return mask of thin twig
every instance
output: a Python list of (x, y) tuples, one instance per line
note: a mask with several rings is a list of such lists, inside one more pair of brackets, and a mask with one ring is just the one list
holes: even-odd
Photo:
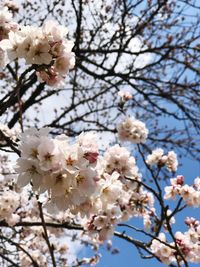
[[(53, 267), (56, 267), (56, 263), (54, 253), (54, 249), (52, 245), (50, 243), (47, 231), (46, 223), (45, 223), (42, 207), (42, 203), (38, 201), (38, 205), (40, 214), (40, 217), (42, 222), (43, 232), (44, 230), (44, 234), (43, 236), (46, 242), (49, 249), (50, 254), (52, 261)], [(37, 198), (38, 200), (38, 197)]]

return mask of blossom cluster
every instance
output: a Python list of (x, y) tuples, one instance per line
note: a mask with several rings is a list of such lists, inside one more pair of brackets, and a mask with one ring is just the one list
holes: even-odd
[[(1, 234), (5, 236), (21, 246), (24, 250), (19, 250), (19, 264), (23, 267), (32, 266), (32, 261), (28, 254), (37, 262), (38, 266), (49, 266), (51, 260), (49, 256), (49, 250), (43, 235), (43, 230), (41, 226), (23, 227), (19, 225), (24, 223), (33, 224), (35, 223), (39, 225), (41, 221), (40, 214), (38, 207), (38, 201), (32, 191), (31, 185), (21, 189), (16, 186), (16, 175), (14, 172), (13, 165), (8, 156), (1, 153), (0, 156), (0, 224), (5, 222), (10, 226), (16, 226), (16, 229), (14, 233), (9, 230), (5, 227), (1, 228)], [(67, 266), (70, 250), (63, 241), (61, 237), (65, 236), (65, 242), (66, 238), (67, 230), (60, 228), (53, 228), (48, 227), (47, 231), (51, 243), (54, 248), (54, 252), (58, 261), (59, 266)], [(50, 215), (43, 210), (43, 215), (46, 223), (53, 223), (62, 224), (63, 222), (71, 224), (74, 217), (67, 212), (59, 212), (58, 214)]]
[[(73, 68), (75, 63), (75, 57), (72, 51), (73, 46), (73, 42), (65, 38), (68, 32), (67, 28), (58, 24), (57, 22), (53, 21), (46, 21), (42, 27), (28, 26), (21, 26), (14, 31), (8, 31), (6, 36), (4, 33), (3, 39), (0, 43), (0, 57), (2, 58), (1, 67), (4, 67), (7, 63), (17, 59), (23, 58), (25, 60), (26, 64), (33, 65), (37, 72), (37, 75), (40, 81), (46, 83), (51, 86), (56, 86), (60, 84), (63, 79), (63, 75), (67, 74), (69, 70)], [(6, 15), (6, 9), (1, 13)]]
[[(45, 267), (49, 266), (49, 259), (47, 256), (49, 252), (44, 240), (43, 235), (43, 231), (42, 227), (33, 227), (30, 229), (24, 229), (21, 235), (22, 240), (21, 245), (31, 256), (33, 260), (39, 264), (39, 266), (43, 266)], [(51, 242), (53, 245), (54, 249), (54, 253), (57, 255), (60, 262), (59, 266), (67, 266), (67, 261), (66, 256), (68, 252), (68, 246), (59, 242), (59, 235), (57, 234), (55, 235), (56, 231), (53, 232), (48, 230), (48, 234), (51, 235)], [(29, 256), (22, 251), (20, 251), (19, 254), (20, 266), (24, 267), (31, 266), (32, 261)]]
[(174, 172), (177, 170), (178, 162), (177, 157), (174, 151), (170, 151), (166, 154), (164, 154), (164, 150), (160, 148), (158, 148), (154, 150), (153, 149), (152, 154), (151, 154), (147, 156), (146, 163), (149, 165), (156, 165), (160, 167), (166, 166), (166, 167), (170, 172)]
[(0, 144), (4, 144), (3, 145), (5, 144), (5, 140), (4, 139), (1, 135), (1, 132), (7, 137), (11, 139), (12, 141), (16, 141), (19, 133), (18, 131), (13, 129), (9, 129), (7, 125), (0, 123)]
[(94, 167), (98, 153), (98, 147), (96, 147), (96, 143), (90, 143), (90, 148), (88, 145), (88, 139), (95, 140), (93, 135), (89, 134), (84, 135), (80, 135), (75, 144), (70, 144), (68, 137), (61, 135), (54, 139), (48, 137), (49, 128), (45, 128), (39, 131), (32, 129), (25, 132), (22, 136), (22, 142), (20, 147), (21, 151), (21, 158), (18, 159), (17, 164), (17, 172), (20, 173), (18, 180), (18, 186), (24, 186), (31, 182), (33, 186), (33, 190), (41, 193), (48, 191), (51, 198), (51, 204), (56, 206), (59, 209), (75, 208), (77, 206), (86, 202), (97, 190), (97, 174)]
[[(150, 248), (153, 253), (164, 263), (168, 265), (169, 264), (173, 262), (177, 262), (177, 259), (182, 264), (183, 260), (180, 254), (181, 252), (182, 255), (185, 259), (186, 260), (190, 262), (197, 263), (200, 261), (200, 248), (199, 244), (200, 232), (200, 222), (197, 220), (193, 218), (186, 218), (185, 222), (189, 228), (189, 230), (184, 233), (180, 232), (180, 231), (175, 233), (175, 242), (168, 243), (166, 240), (166, 237), (164, 233), (160, 233), (158, 237), (158, 238), (153, 240)], [(180, 252), (178, 253), (177, 251), (177, 247)], [(176, 241), (176, 246), (175, 244)]]
[(121, 141), (129, 141), (136, 144), (143, 143), (146, 141), (148, 134), (148, 130), (143, 122), (132, 117), (127, 117), (119, 124), (117, 129), (118, 131), (118, 136)]
[[(0, 41), (8, 38), (9, 32), (13, 31), (14, 32), (18, 30), (18, 28), (19, 28), (17, 23), (13, 22), (13, 16), (11, 12), (9, 12), (8, 7), (4, 6), (0, 6)], [(4, 67), (8, 62), (8, 61), (5, 54), (4, 50), (3, 50), (0, 45), (0, 67)]]
[(92, 235), (98, 235), (99, 240), (104, 240), (113, 234), (115, 225), (120, 222), (134, 216), (144, 217), (153, 207), (154, 202), (153, 195), (149, 192), (145, 191), (140, 184), (141, 176), (136, 165), (135, 159), (126, 148), (116, 145), (107, 149), (102, 157), (99, 153), (97, 139), (93, 133), (83, 133), (76, 138), (75, 143), (71, 144), (67, 136), (61, 135), (53, 139), (48, 136), (49, 129), (45, 128), (38, 131), (34, 129), (27, 130), (21, 136), (21, 143), (20, 148), (22, 157), (17, 160), (17, 165), (16, 169), (19, 174), (17, 183), (21, 188), (31, 182), (34, 191), (40, 194), (47, 191), (49, 200), (45, 205), (49, 212), (53, 212), (63, 210), (69, 210), (72, 214), (81, 216), (86, 219), (85, 224), (85, 229)]
[(11, 12), (9, 12), (8, 7), (5, 6), (3, 7), (0, 6), (1, 10), (0, 11), (0, 41), (8, 38), (9, 32), (13, 31), (14, 32), (18, 30), (18, 28), (19, 28), (17, 23), (13, 22), (13, 16)]
[(4, 220), (10, 225), (14, 225), (18, 222), (20, 218), (18, 214), (16, 212), (17, 209), (20, 204), (20, 195), (15, 192), (15, 191), (10, 189), (12, 184), (12, 179), (14, 178), (12, 174), (13, 173), (13, 169), (11, 164), (8, 159), (7, 155), (0, 154), (0, 159), (0, 220)]
[(170, 179), (171, 185), (165, 187), (165, 194), (164, 198), (167, 199), (176, 199), (177, 196), (180, 195), (188, 206), (199, 207), (200, 205), (200, 179), (199, 177), (195, 178), (194, 183), (192, 186), (187, 185), (189, 184), (184, 184), (184, 177), (179, 175), (176, 178)]
[(11, 177), (11, 173), (13, 172), (12, 164), (11, 163), (8, 159), (8, 156), (4, 154), (0, 154), (0, 184), (4, 183), (9, 181)]
[[(109, 238), (113, 235), (116, 225), (133, 217), (139, 217), (143, 218), (145, 229), (148, 231), (157, 215), (154, 206), (154, 199), (153, 194), (145, 189), (142, 182), (142, 177), (136, 164), (136, 160), (127, 149), (117, 144), (108, 148), (104, 153), (100, 153), (96, 135), (90, 132), (81, 134), (71, 143), (66, 135), (60, 135), (54, 138), (50, 137), (49, 128), (38, 130), (31, 128), (20, 135), (21, 142), (19, 148), (22, 156), (17, 160), (16, 170), (18, 174), (17, 187), (22, 188), (29, 184), (39, 196), (48, 212), (45, 216), (46, 223), (54, 221), (60, 222), (68, 220), (80, 222), (84, 227), (85, 231), (92, 240), (103, 241)], [(177, 252), (177, 246), (187, 261), (199, 262), (199, 238), (200, 230), (198, 221), (190, 218), (185, 221), (189, 228), (186, 233), (176, 232), (175, 237), (175, 242), (168, 243), (164, 234), (160, 233), (158, 237), (152, 241), (150, 249), (161, 261), (167, 264), (183, 260)], [(37, 221), (39, 217), (38, 204), (36, 199), (29, 204), (25, 211), (20, 201), (24, 203), (30, 199), (26, 193), (22, 198), (13, 191), (5, 190), (1, 194), (0, 199), (1, 205), (0, 220), (6, 220), (8, 224), (15, 225), (18, 221), (29, 220)], [(196, 178), (192, 187), (185, 186), (183, 176), (178, 176), (171, 180), (171, 186), (165, 187), (165, 199), (175, 198), (179, 193), (187, 204), (195, 206), (199, 205), (200, 178)], [(26, 240), (21, 246), (31, 254), (33, 259), (43, 266), (48, 266), (47, 254), (48, 250), (42, 242), (42, 228), (33, 228), (31, 234), (28, 229), (22, 231), (22, 239)], [(64, 267), (67, 262), (64, 255), (68, 248), (52, 240), (56, 252), (60, 255)], [(25, 254), (20, 252), (19, 258), (22, 266), (27, 266), (31, 264), (30, 258)], [(59, 229), (51, 229), (51, 236), (59, 237)], [(175, 222), (173, 215), (169, 220), (170, 225)], [(167, 210), (167, 217), (171, 214), (171, 210)]]
[(0, 220), (4, 220), (10, 225), (14, 225), (18, 222), (20, 218), (18, 214), (15, 213), (16, 210), (19, 205), (20, 201), (20, 196), (16, 192), (8, 190), (9, 191), (5, 190), (7, 191), (0, 192)]

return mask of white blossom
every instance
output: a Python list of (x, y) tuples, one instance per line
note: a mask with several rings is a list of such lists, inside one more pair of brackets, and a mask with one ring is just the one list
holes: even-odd
[(127, 117), (129, 118), (125, 118), (125, 120), (120, 123), (117, 128), (118, 132), (119, 139), (122, 141), (129, 141), (133, 143), (139, 144), (140, 143), (145, 143), (146, 140), (148, 135), (148, 130), (143, 122), (139, 121), (132, 117)]
[(156, 148), (158, 149), (153, 150), (151, 154), (147, 156), (146, 163), (149, 165), (156, 165), (160, 167), (165, 166), (170, 172), (174, 172), (177, 170), (178, 162), (177, 157), (174, 151), (169, 151), (168, 154), (164, 154), (164, 150), (160, 148)]
[[(0, 42), (0, 57), (3, 59), (1, 63), (1, 67), (3, 67), (10, 61), (17, 59), (23, 58), (26, 62), (26, 64), (32, 64), (36, 68), (37, 74), (39, 80), (46, 83), (50, 86), (57, 86), (61, 85), (65, 74), (67, 74), (69, 70), (73, 68), (75, 64), (75, 55), (72, 51), (73, 46), (73, 42), (66, 39), (66, 35), (68, 31), (66, 28), (53, 21), (46, 21), (42, 27), (26, 26), (22, 26), (18, 29), (14, 30), (8, 32), (6, 38)], [(36, 66), (40, 66), (39, 68)]]

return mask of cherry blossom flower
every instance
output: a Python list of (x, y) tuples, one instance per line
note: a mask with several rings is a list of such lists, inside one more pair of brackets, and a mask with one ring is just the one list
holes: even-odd
[(160, 148), (158, 148), (154, 150), (153, 149), (152, 154), (151, 154), (147, 156), (146, 163), (149, 165), (156, 165), (160, 167), (166, 166), (166, 167), (170, 172), (174, 172), (177, 170), (178, 162), (177, 157), (174, 151), (169, 151), (168, 154), (164, 154), (164, 150)]
[(129, 141), (136, 144), (143, 143), (146, 141), (148, 135), (148, 131), (144, 123), (131, 117), (127, 117), (129, 118), (125, 118), (125, 120), (120, 123), (117, 128), (118, 132), (119, 139), (122, 141)]

